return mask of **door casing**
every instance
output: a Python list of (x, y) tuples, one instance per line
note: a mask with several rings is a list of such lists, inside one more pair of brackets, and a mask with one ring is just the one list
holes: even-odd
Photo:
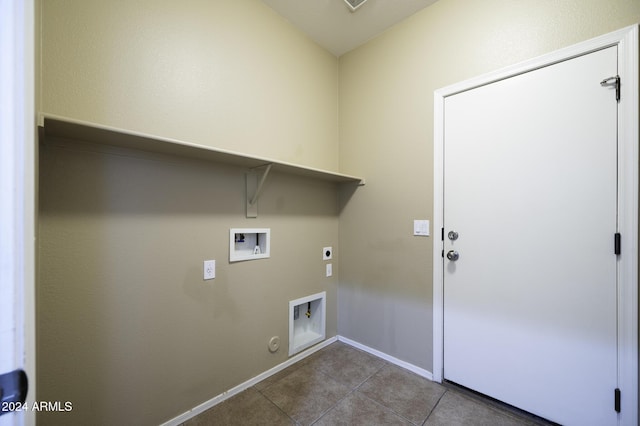
[[(35, 73), (35, 0), (11, 0), (0, 2), (0, 47), (3, 57), (0, 64), (0, 144), (2, 153), (0, 157), (1, 180), (5, 179), (6, 191), (0, 190), (0, 201), (3, 205), (2, 219), (12, 230), (0, 234), (0, 252), (2, 259), (2, 278), (0, 282), (0, 293), (12, 307), (5, 309), (9, 319), (0, 329), (0, 356), (3, 366), (0, 370), (0, 374), (19, 369), (24, 370), (28, 377), (27, 407), (31, 408), (35, 400), (36, 367), (35, 362), (35, 214), (36, 177), (35, 150)], [(36, 413), (30, 409), (0, 416), (0, 425), (36, 425)], [(3, 339), (14, 340), (7, 344)], [(8, 328), (10, 334), (3, 334)]]
[[(639, 132), (638, 117), (638, 82), (639, 70), (638, 66), (639, 32), (637, 24), (540, 57), (434, 91), (434, 210), (433, 214), (434, 230), (443, 229), (444, 170), (443, 166), (444, 152), (444, 100), (448, 96), (508, 78), (611, 46), (618, 46), (618, 68), (621, 81), (621, 97), (618, 107), (618, 208), (619, 231), (622, 236), (621, 254), (618, 258), (618, 382), (618, 386), (622, 393), (619, 425), (638, 425), (638, 185)], [(442, 383), (444, 362), (443, 340), (444, 298), (444, 264), (442, 254), (443, 242), (439, 237), (439, 232), (434, 232), (433, 249), (433, 296), (434, 300), (433, 335), (433, 380)]]

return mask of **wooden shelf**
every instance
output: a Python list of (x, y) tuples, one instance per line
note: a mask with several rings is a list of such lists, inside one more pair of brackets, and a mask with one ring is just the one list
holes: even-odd
[(364, 178), (294, 164), (240, 153), (158, 136), (141, 133), (77, 120), (45, 113), (41, 113), (38, 118), (38, 126), (43, 129), (45, 137), (53, 137), (134, 149), (138, 150), (193, 158), (229, 164), (253, 169), (271, 165), (271, 170), (291, 174), (310, 177), (340, 183), (349, 183), (364, 185)]

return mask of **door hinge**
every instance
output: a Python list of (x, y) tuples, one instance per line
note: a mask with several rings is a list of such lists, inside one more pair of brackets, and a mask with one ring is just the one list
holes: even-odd
[(621, 411), (621, 392), (619, 388), (616, 388), (614, 392), (614, 408), (617, 413), (620, 413)]
[(616, 101), (619, 102), (621, 97), (621, 80), (618, 74), (617, 76), (610, 77), (605, 79), (600, 82), (601, 86), (611, 85), (615, 85), (616, 93)]
[(444, 228), (441, 228), (441, 241), (444, 241)]
[[(28, 390), (28, 382), (26, 373), (20, 369), (0, 375), (0, 402), (2, 403), (2, 407), (0, 410), (0, 415), (6, 414), (7, 412), (14, 411), (14, 409), (7, 410), (3, 409), (5, 406), (12, 407), (19, 407), (25, 402)], [(20, 403), (18, 404), (7, 404), (9, 403)]]
[(614, 254), (616, 255), (620, 255), (621, 253), (621, 234), (619, 233), (615, 233), (614, 236)]

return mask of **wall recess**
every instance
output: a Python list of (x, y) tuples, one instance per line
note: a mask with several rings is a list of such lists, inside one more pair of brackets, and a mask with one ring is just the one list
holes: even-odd
[(232, 262), (259, 259), (270, 258), (270, 228), (231, 228), (229, 240), (229, 261)]
[(326, 335), (326, 292), (322, 292), (288, 302), (289, 304), (289, 356), (297, 353), (311, 346), (324, 340)]

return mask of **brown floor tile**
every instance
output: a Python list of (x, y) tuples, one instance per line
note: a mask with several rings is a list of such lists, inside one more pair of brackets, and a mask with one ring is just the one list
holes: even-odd
[(250, 388), (214, 407), (187, 421), (181, 426), (193, 426), (218, 425), (231, 426), (236, 425), (240, 426), (251, 425), (291, 425), (295, 424), (291, 419), (256, 390)]
[(350, 394), (340, 402), (320, 419), (314, 426), (335, 426), (339, 425), (350, 426), (391, 425), (401, 425), (408, 426), (413, 425), (408, 421), (398, 416), (388, 409), (374, 402), (357, 391)]
[(425, 423), (425, 426), (461, 426), (465, 425), (472, 426), (520, 426), (531, 425), (532, 423), (518, 418), (508, 413), (504, 412), (467, 397), (455, 391), (448, 390), (429, 417)]
[(381, 370), (363, 384), (359, 389), (363, 394), (390, 409), (396, 413), (416, 424), (422, 424), (446, 390), (443, 386), (437, 384), (399, 367), (387, 364)]
[(530, 426), (547, 424), (503, 408), (498, 403), (484, 400), (456, 389), (444, 387), (362, 351), (340, 342), (336, 342), (257, 384), (253, 387), (185, 422), (182, 426), (217, 425), (293, 425), (299, 426), (368, 425), (416, 425), (435, 426)]
[(290, 374), (294, 371), (308, 364), (320, 354), (329, 348), (331, 348), (340, 342), (335, 342), (324, 348), (309, 356), (298, 361), (279, 372), (269, 377), (254, 385), (255, 388), (260, 391), (266, 388), (282, 378)]
[(340, 342), (336, 342), (314, 355), (307, 364), (312, 367), (318, 369), (351, 388), (354, 388), (358, 386), (378, 371), (385, 365), (385, 361), (379, 358)]
[(324, 412), (328, 410), (352, 390), (348, 387), (338, 382), (323, 372), (305, 365), (274, 383), (262, 391), (264, 395), (289, 416), (302, 425), (309, 425), (319, 418)]
[(255, 384), (254, 387), (257, 390), (261, 391), (265, 389), (279, 380), (284, 377), (287, 376), (306, 364), (300, 361), (263, 380)]

